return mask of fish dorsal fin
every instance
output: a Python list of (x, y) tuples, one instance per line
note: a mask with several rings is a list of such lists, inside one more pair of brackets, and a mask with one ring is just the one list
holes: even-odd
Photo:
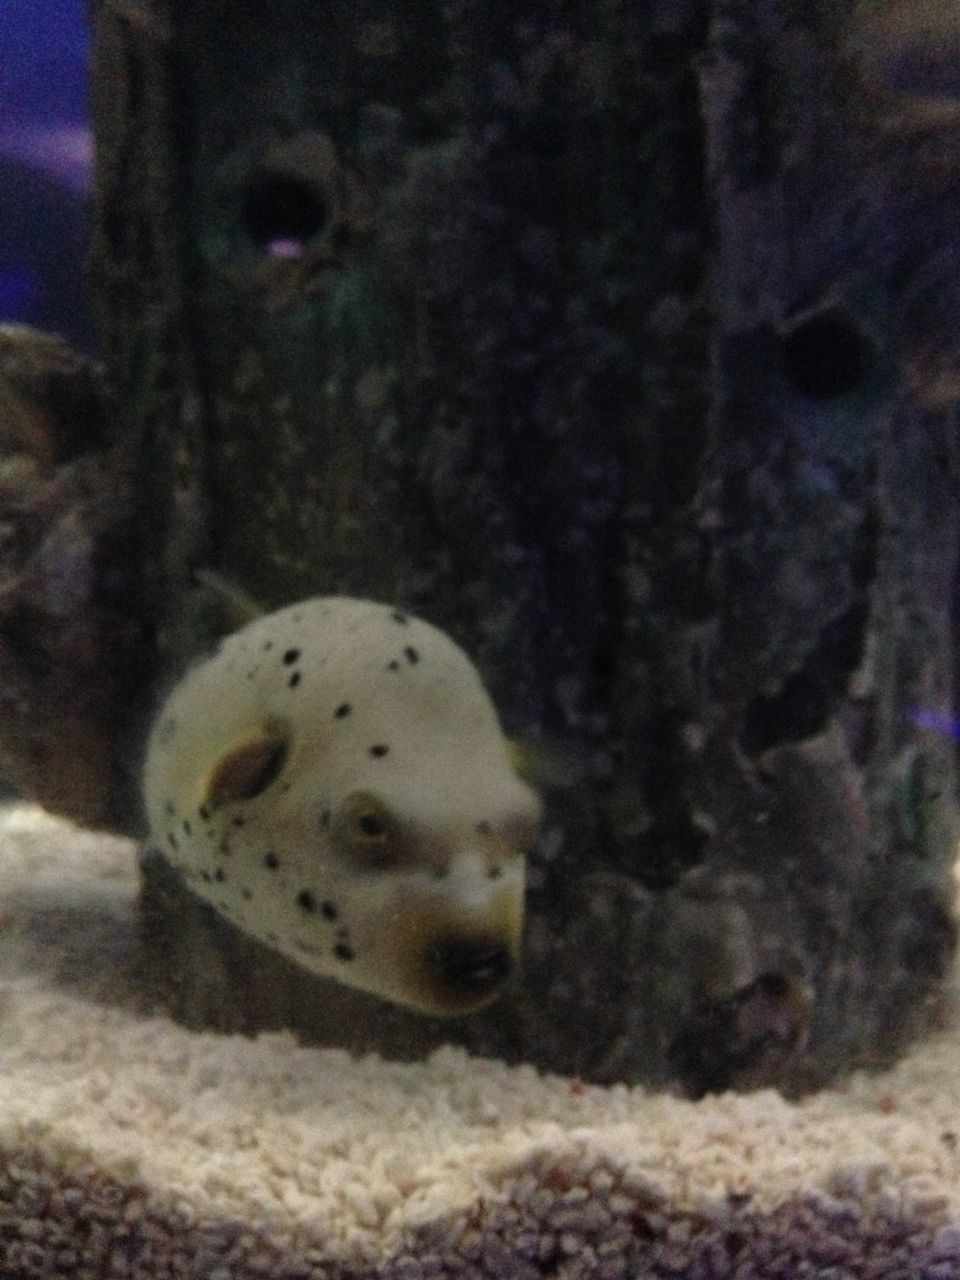
[(215, 570), (207, 568), (198, 568), (193, 571), (193, 577), (196, 583), (215, 598), (218, 607), (229, 622), (231, 628), (236, 629), (265, 616), (268, 611), (254, 596), (222, 574)]

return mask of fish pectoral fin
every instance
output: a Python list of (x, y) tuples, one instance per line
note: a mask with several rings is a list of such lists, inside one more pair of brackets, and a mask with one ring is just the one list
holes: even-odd
[(289, 750), (289, 734), (283, 726), (265, 725), (256, 730), (250, 737), (233, 747), (216, 762), (207, 779), (204, 791), (204, 805), (212, 811), (232, 802), (251, 799), (261, 794), (278, 776), (287, 758)]
[(571, 748), (555, 743), (534, 742), (526, 738), (512, 738), (507, 738), (507, 753), (514, 772), (524, 782), (537, 789), (564, 789), (574, 787), (584, 782), (588, 775), (588, 763), (584, 754), (578, 754)]

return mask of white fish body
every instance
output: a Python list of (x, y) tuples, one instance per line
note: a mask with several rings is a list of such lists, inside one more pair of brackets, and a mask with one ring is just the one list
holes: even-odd
[(215, 653), (189, 670), (162, 705), (149, 737), (142, 780), (151, 845), (165, 856), (193, 890), (244, 931), (311, 970), (421, 1011), (449, 1015), (467, 1013), (494, 999), (518, 963), (523, 919), (524, 855), (537, 838), (539, 798), (514, 772), (511, 750), (475, 668), (460, 648), (439, 629), (389, 606), (345, 597), (320, 597), (294, 604), (250, 623), (225, 639)]

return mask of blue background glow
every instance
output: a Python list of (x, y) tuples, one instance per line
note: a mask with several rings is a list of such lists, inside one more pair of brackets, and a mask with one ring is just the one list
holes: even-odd
[(2, 124), (83, 122), (86, 115), (86, 67), (88, 52), (88, 34), (83, 0), (3, 0), (3, 17), (0, 23), (0, 120)]
[(0, 322), (16, 321), (50, 329), (89, 350), (93, 344), (84, 262), (88, 238), (87, 79), (89, 43), (84, 0), (3, 0), (0, 27)]

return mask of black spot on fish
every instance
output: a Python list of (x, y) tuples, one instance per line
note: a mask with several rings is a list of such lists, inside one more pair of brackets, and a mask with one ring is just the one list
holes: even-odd
[(309, 890), (305, 889), (297, 894), (296, 901), (299, 907), (310, 914), (316, 910), (316, 901), (313, 894)]
[(338, 917), (338, 911), (336, 906), (331, 900), (324, 900), (321, 904), (320, 910), (325, 919), (331, 921), (335, 921)]
[(179, 847), (176, 837), (172, 831), (168, 833), (168, 841), (171, 847), (174, 851), (178, 851)]
[(273, 647), (273, 640), (267, 640), (262, 647), (262, 652), (269, 652)]
[(342, 961), (351, 961), (354, 957), (354, 950), (346, 943), (337, 943), (332, 950), (335, 957)]
[(207, 823), (210, 819), (210, 810), (205, 806), (201, 806), (198, 812), (201, 820)]
[(407, 646), (404, 650), (404, 654), (410, 664), (413, 665), (418, 664), (420, 657), (419, 653), (413, 646)]
[(278, 855), (274, 852), (271, 851), (266, 853), (263, 859), (264, 866), (270, 870), (274, 870), (278, 869), (280, 862)]
[(298, 648), (291, 648), (284, 652), (282, 661), (284, 665), (291, 665), (297, 661), (301, 654), (301, 650)]
[(247, 887), (245, 887), (241, 890), (243, 899), (247, 901), (252, 900), (253, 895), (251, 890)]
[(487, 875), (489, 879), (494, 880), (500, 878), (502, 875), (502, 868), (499, 866), (493, 866), (488, 869)]
[(476, 824), (475, 830), (477, 834), (484, 836), (488, 836), (491, 831), (490, 822), (483, 820)]
[(242, 815), (237, 815), (232, 818), (232, 826), (240, 828), (246, 825), (246, 818)]
[(219, 883), (223, 883), (226, 879), (226, 874), (222, 868), (217, 868), (214, 874), (214, 879)]
[(348, 703), (341, 703), (336, 709), (334, 713), (335, 718), (339, 719), (343, 719), (351, 713), (353, 707)]
[(375, 744), (369, 748), (369, 756), (376, 758), (384, 758), (389, 752), (389, 746), (382, 744)]
[(331, 812), (328, 808), (322, 811), (320, 818), (320, 824), (321, 828), (325, 829), (329, 826), (331, 818)]
[(222, 856), (230, 856), (232, 853), (232, 848), (228, 839), (225, 837), (218, 843), (218, 850)]
[(398, 661), (394, 659), (390, 661), (387, 665), (387, 670), (394, 672), (399, 671), (400, 665)]
[(184, 819), (182, 824), (184, 833), (188, 836), (192, 835), (192, 829), (190, 821), (186, 819)]
[(393, 621), (400, 625), (407, 625), (409, 622), (409, 616), (400, 611), (394, 611), (391, 615)]
[(200, 874), (203, 881), (209, 884), (212, 882), (212, 877), (209, 871), (203, 870)]
[(167, 800), (165, 804), (165, 811), (168, 816), (174, 816), (176, 811), (175, 807), (172, 801)]
[(288, 686), (293, 688), (299, 685), (303, 675), (298, 671), (293, 673), (292, 673), (288, 680)]

